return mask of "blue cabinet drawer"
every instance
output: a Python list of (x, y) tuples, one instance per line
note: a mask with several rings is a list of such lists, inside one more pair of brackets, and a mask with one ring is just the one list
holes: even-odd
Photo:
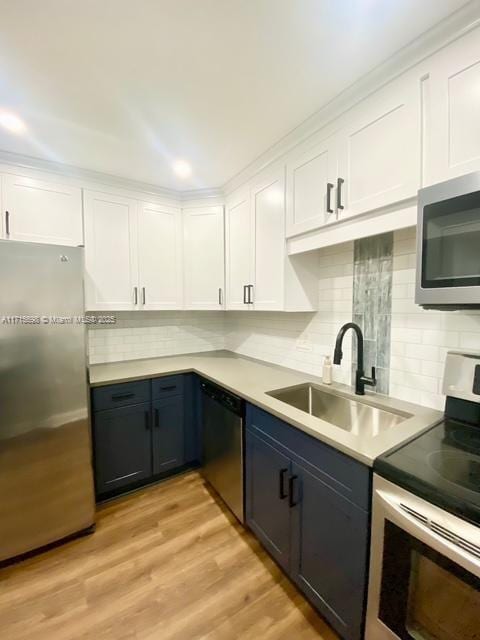
[(183, 375), (170, 375), (172, 376), (167, 376), (156, 378), (152, 380), (152, 397), (154, 400), (183, 394), (184, 390), (184, 379)]
[(323, 482), (355, 504), (366, 510), (370, 510), (371, 471), (368, 467), (266, 412), (252, 405), (247, 405), (247, 427), (284, 452), (295, 462), (307, 467), (311, 465), (313, 471)]
[(92, 394), (92, 403), (94, 411), (98, 411), (147, 402), (149, 402), (151, 397), (150, 392), (150, 380), (142, 380), (117, 384), (94, 388)]

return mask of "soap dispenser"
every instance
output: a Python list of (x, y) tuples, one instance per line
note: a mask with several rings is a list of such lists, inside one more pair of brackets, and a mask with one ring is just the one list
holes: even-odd
[(332, 364), (331, 359), (328, 355), (324, 358), (323, 367), (323, 383), (326, 384), (332, 384)]

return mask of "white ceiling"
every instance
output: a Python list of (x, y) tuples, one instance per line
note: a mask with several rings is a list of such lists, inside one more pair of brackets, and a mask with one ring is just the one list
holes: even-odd
[[(462, 5), (466, 0), (0, 0), (0, 108), (13, 110), (25, 120), (29, 130), (20, 137), (0, 130), (0, 149), (25, 154), (181, 190), (221, 186), (284, 135), (361, 76)], [(194, 171), (192, 177), (183, 181), (174, 176), (171, 165), (178, 157), (190, 161)]]

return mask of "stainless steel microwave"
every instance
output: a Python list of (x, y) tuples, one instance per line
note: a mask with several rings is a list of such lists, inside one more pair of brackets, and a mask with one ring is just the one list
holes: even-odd
[(440, 308), (453, 309), (473, 307), (480, 307), (480, 171), (421, 189), (418, 196), (417, 257), (416, 290), (415, 302), (427, 308)]

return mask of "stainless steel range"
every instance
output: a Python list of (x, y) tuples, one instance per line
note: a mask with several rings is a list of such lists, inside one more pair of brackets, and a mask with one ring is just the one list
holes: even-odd
[(478, 640), (480, 636), (480, 354), (448, 353), (444, 381), (444, 392), (447, 396), (445, 415), (442, 422), (398, 449), (379, 458), (374, 465), (373, 506), (370, 575), (366, 629), (366, 640)]

